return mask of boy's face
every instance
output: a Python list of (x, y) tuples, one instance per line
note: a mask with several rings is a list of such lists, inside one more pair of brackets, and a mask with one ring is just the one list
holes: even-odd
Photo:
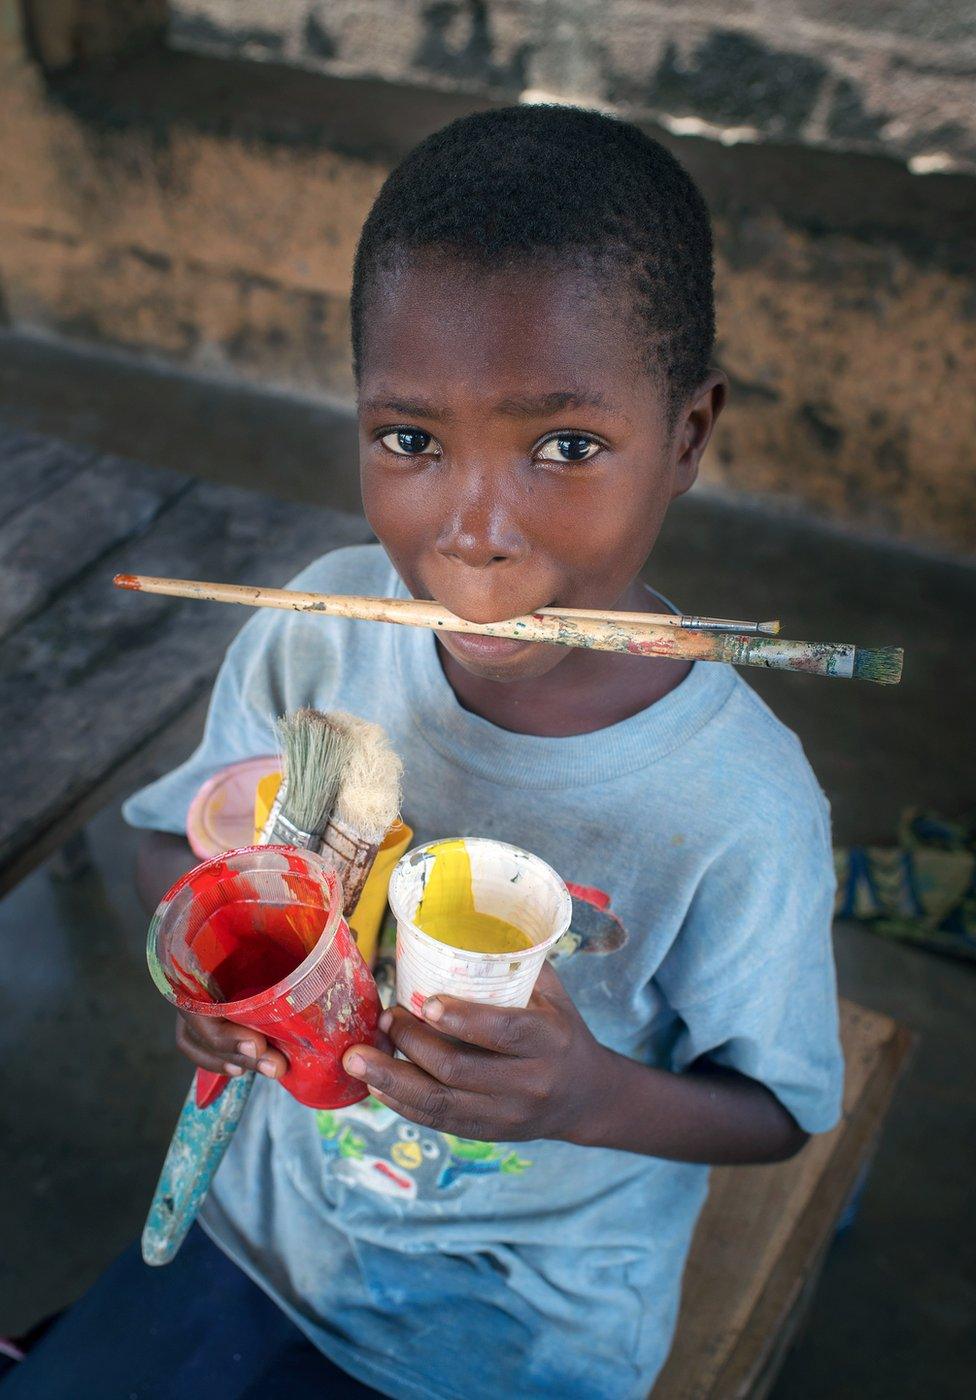
[[(722, 396), (712, 388), (704, 411), (693, 408), (669, 431), (661, 385), (642, 368), (625, 293), (570, 268), (547, 271), (531, 266), (486, 274), (440, 255), (412, 261), (381, 278), (368, 301), (359, 393), (362, 486), (366, 516), (413, 596), (434, 599), (469, 621), (504, 620), (549, 605), (608, 609), (623, 601), (655, 541), (670, 501), (690, 487)], [(484, 679), (515, 680), (541, 676), (569, 655), (566, 648), (439, 632), (440, 643), (464, 669)]]

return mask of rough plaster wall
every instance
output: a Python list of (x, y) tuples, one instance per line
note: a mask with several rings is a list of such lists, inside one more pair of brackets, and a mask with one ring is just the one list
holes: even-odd
[(696, 3), (657, 3), (653, 0), (280, 0), (272, 7), (263, 0), (171, 0), (171, 36), (176, 43), (317, 67), (338, 73), (375, 75), (407, 82), (428, 81), (516, 94), (527, 89), (646, 113), (678, 133), (710, 133), (723, 140), (786, 140), (838, 149), (877, 150), (899, 155), (920, 171), (976, 168), (976, 11), (971, 0), (700, 0)]
[[(355, 240), (375, 191), (417, 122), (440, 125), (452, 97), (423, 108), (419, 94), (381, 84), (337, 87), (301, 73), (288, 87), (293, 106), (280, 116), (281, 76), (267, 69), (268, 111), (257, 101), (254, 67), (159, 55), (125, 72), (50, 88), (17, 47), (10, 0), (0, 0), (0, 127), (11, 136), (0, 144), (0, 322), (147, 353), (211, 373), (317, 394), (350, 395), (347, 289)], [(971, 182), (962, 176), (913, 177), (888, 161), (807, 153), (800, 171), (790, 153), (679, 137), (671, 142), (714, 204), (721, 360), (732, 376), (733, 397), (704, 465), (707, 481), (805, 507), (842, 521), (958, 552), (976, 552), (976, 407), (970, 376), (976, 353), (976, 309), (971, 267), (953, 244), (937, 250), (941, 224), (959, 204), (932, 205), (912, 240), (904, 237), (902, 202), (949, 187), (963, 200)], [(316, 93), (334, 125), (326, 130), (308, 117)], [(361, 147), (354, 153), (336, 139), (352, 127)], [(203, 110), (217, 85), (225, 89), (217, 109)], [(180, 92), (189, 65), (198, 86)]]
[(827, 516), (908, 538), (948, 541), (976, 553), (976, 407), (966, 388), (976, 365), (976, 307), (971, 280), (920, 266), (891, 245), (873, 248), (839, 233), (812, 239), (770, 214), (732, 225), (716, 219), (718, 354), (732, 381), (731, 400), (703, 469), (704, 479), (780, 499), (808, 502)]
[(251, 142), (175, 127), (160, 144), (149, 133), (93, 131), (48, 102), (30, 70), (24, 69), (0, 94), (0, 125), (17, 133), (17, 141), (0, 143), (0, 321), (158, 354), (205, 372), (230, 373), (309, 392), (350, 393), (347, 297), (356, 236), (387, 169), (313, 148), (280, 152)]

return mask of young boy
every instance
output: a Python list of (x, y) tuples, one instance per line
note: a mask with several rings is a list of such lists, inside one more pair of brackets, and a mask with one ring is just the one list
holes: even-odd
[[(405, 816), (420, 840), (463, 833), (498, 837), (538, 853), (574, 886), (573, 950), (546, 967), (529, 1008), (515, 1012), (435, 997), (419, 1017), (395, 1008), (383, 1024), (405, 1061), (370, 1046), (348, 1052), (346, 1066), (372, 1089), (366, 1106), (317, 1116), (271, 1082), (259, 1084), (202, 1213), (202, 1223), (168, 1271), (118, 1264), (114, 1295), (128, 1330), (146, 1307), (168, 1344), (169, 1377), (133, 1394), (197, 1394), (180, 1342), (204, 1276), (212, 1355), (233, 1355), (220, 1372), (220, 1395), (364, 1394), (363, 1386), (393, 1397), (646, 1397), (669, 1349), (686, 1250), (707, 1188), (707, 1164), (782, 1160), (837, 1119), (842, 1075), (830, 937), (833, 882), (827, 805), (796, 741), (732, 669), (264, 611), (251, 617), (224, 659), (201, 747), (186, 764), (129, 800), (126, 818), (147, 829), (139, 879), (150, 904), (193, 858), (181, 834), (188, 804), (204, 779), (229, 762), (275, 749), (274, 716), (302, 705), (344, 709), (383, 723), (405, 763)], [(499, 620), (547, 605), (658, 611), (670, 606), (639, 579), (671, 501), (690, 487), (727, 392), (713, 356), (712, 256), (707, 211), (690, 179), (669, 153), (628, 124), (580, 110), (528, 106), (468, 117), (429, 137), (387, 180), (362, 231), (351, 298), (365, 511), (381, 545), (336, 551), (301, 572), (294, 586), (323, 592), (430, 597), (473, 621)], [(255, 1066), (272, 1081), (286, 1063), (259, 1035), (231, 1024), (184, 1018), (178, 1042), (196, 1065), (232, 1073)]]

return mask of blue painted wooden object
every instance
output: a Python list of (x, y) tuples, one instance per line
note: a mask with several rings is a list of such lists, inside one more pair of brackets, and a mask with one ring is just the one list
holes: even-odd
[(196, 1103), (196, 1079), (192, 1082), (171, 1140), (142, 1235), (142, 1255), (148, 1265), (164, 1265), (174, 1258), (194, 1220), (242, 1115), (253, 1084), (254, 1074), (250, 1072), (230, 1079), (216, 1101), (201, 1110)]

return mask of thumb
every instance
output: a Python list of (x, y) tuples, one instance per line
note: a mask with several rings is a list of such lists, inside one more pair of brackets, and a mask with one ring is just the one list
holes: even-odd
[(561, 980), (551, 963), (547, 960), (543, 964), (536, 982), (530, 1002), (530, 1006), (538, 1000), (543, 1000), (564, 1002), (570, 1000)]

